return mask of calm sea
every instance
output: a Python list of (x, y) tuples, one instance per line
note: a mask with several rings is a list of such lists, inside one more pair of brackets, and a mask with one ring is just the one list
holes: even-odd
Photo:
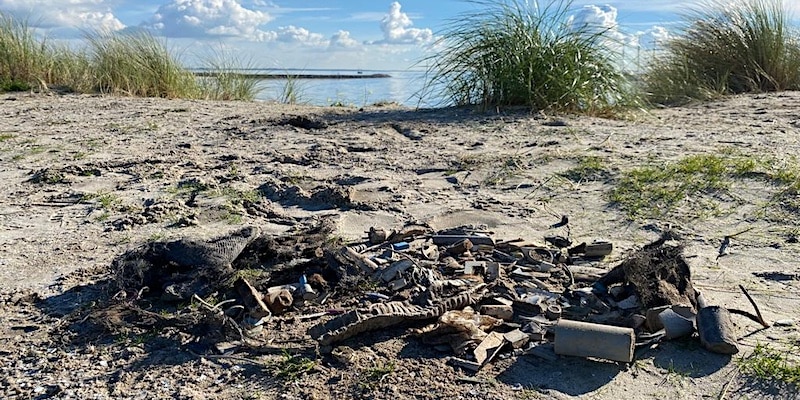
[[(381, 102), (394, 102), (411, 107), (431, 107), (444, 105), (439, 97), (421, 95), (426, 84), (424, 71), (360, 70), (320, 70), (316, 69), (294, 70), (268, 69), (270, 70), (251, 70), (247, 72), (256, 73), (296, 75), (361, 76), (376, 74), (384, 74), (390, 76), (379, 78), (339, 78), (335, 79), (321, 78), (305, 79), (301, 78), (293, 79), (298, 103), (302, 103), (322, 106), (343, 105), (360, 107)], [(279, 100), (288, 82), (286, 79), (265, 79), (260, 82), (262, 88), (257, 97), (260, 100)]]

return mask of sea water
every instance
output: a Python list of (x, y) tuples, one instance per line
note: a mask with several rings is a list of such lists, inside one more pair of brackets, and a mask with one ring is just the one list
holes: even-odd
[[(378, 70), (264, 70), (259, 72), (292, 75), (308, 75), (343, 76), (343, 78), (291, 78), (295, 93), (297, 103), (324, 106), (351, 106), (360, 107), (383, 103), (394, 102), (405, 106), (426, 108), (446, 105), (439, 94), (426, 85), (426, 71), (412, 70), (394, 71)], [(257, 96), (257, 100), (278, 101), (284, 96), (289, 79), (271, 78), (261, 80), (259, 84), (260, 90)], [(384, 74), (390, 77), (372, 78), (344, 78), (344, 76), (368, 76), (375, 74)]]

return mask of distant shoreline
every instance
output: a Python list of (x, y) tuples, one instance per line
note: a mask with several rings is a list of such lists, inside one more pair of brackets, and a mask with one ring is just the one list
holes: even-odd
[[(263, 79), (364, 79), (387, 78), (391, 78), (391, 75), (382, 73), (363, 74), (359, 73), (355, 74), (279, 74), (257, 73), (235, 73), (235, 74), (246, 78)], [(194, 72), (195, 76), (206, 77), (213, 77), (219, 73), (213, 72), (209, 72)]]

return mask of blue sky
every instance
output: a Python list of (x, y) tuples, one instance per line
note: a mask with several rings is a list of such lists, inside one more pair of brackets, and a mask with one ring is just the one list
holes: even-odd
[[(436, 49), (432, 45), (444, 25), (464, 12), (477, 9), (475, 4), (461, 0), (403, 0), (397, 1), (353, 0), (20, 0), (0, 0), (0, 11), (22, 18), (49, 38), (69, 40), (81, 43), (82, 32), (90, 30), (116, 30), (146, 28), (165, 39), (169, 47), (189, 64), (196, 63), (196, 58), (207, 58), (213, 53), (235, 56), (249, 65), (276, 68), (300, 68), (405, 69)], [(679, 19), (680, 14), (703, 0), (622, 0), (599, 2), (576, 0), (573, 4), (576, 20), (595, 23), (612, 30), (622, 39), (634, 45), (650, 46), (654, 41), (663, 38)], [(786, 0), (785, 4), (800, 16), (800, 0)]]

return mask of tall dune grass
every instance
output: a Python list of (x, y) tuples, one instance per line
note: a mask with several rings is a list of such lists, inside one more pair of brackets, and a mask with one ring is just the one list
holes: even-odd
[(94, 70), (98, 90), (103, 93), (117, 94), (131, 96), (178, 98), (194, 98), (200, 95), (200, 85), (192, 73), (184, 68), (168, 51), (165, 45), (144, 30), (134, 33), (122, 34), (97, 32), (88, 35), (90, 60)]
[(10, 90), (8, 89), (26, 90), (32, 86), (42, 83), (42, 69), (49, 57), (45, 42), (37, 40), (27, 23), (16, 20), (7, 15), (0, 13), (0, 89)]
[(655, 58), (645, 76), (645, 88), (653, 102), (667, 104), (678, 104), (696, 99), (703, 100), (728, 94), (790, 90), (800, 89), (800, 37), (789, 26), (787, 13), (781, 0), (738, 0), (734, 2), (719, 0), (710, 0), (683, 16), (684, 24), (681, 33), (666, 44), (663, 55)]
[(94, 70), (89, 58), (84, 52), (72, 50), (67, 45), (62, 45), (52, 44), (48, 49), (48, 60), (47, 69), (42, 71), (42, 81), (47, 83), (47, 87), (62, 91), (84, 93), (93, 92), (97, 86), (95, 81)]
[(613, 40), (607, 32), (584, 26), (575, 26), (570, 18), (572, 1), (526, 1), (514, 0), (490, 1), (478, 0), (472, 2), (480, 6), (482, 10), (462, 15), (451, 23), (441, 34), (442, 39), (435, 45), (441, 48), (438, 54), (425, 60), (430, 66), (427, 88), (442, 88), (440, 94), (457, 105), (506, 106), (525, 106), (535, 110), (549, 110), (593, 114), (612, 113), (624, 106), (635, 104), (637, 99), (635, 88), (622, 73), (615, 53), (607, 46)]
[(205, 98), (220, 100), (254, 100), (256, 95), (262, 88), (259, 79), (240, 73), (244, 69), (253, 69), (253, 64), (223, 50), (217, 50), (203, 57), (205, 73), (200, 81), (200, 90)]
[(17, 90), (48, 90), (54, 88), (82, 93), (97, 92), (129, 96), (178, 98), (198, 98), (228, 100), (253, 100), (259, 89), (256, 81), (242, 74), (233, 73), (239, 67), (235, 59), (218, 59), (207, 61), (209, 68), (205, 77), (199, 78), (181, 64), (162, 41), (145, 31), (130, 33), (119, 33), (91, 32), (86, 35), (86, 47), (78, 50), (39, 38), (26, 21), (17, 20), (7, 14), (0, 12), (0, 91)]

